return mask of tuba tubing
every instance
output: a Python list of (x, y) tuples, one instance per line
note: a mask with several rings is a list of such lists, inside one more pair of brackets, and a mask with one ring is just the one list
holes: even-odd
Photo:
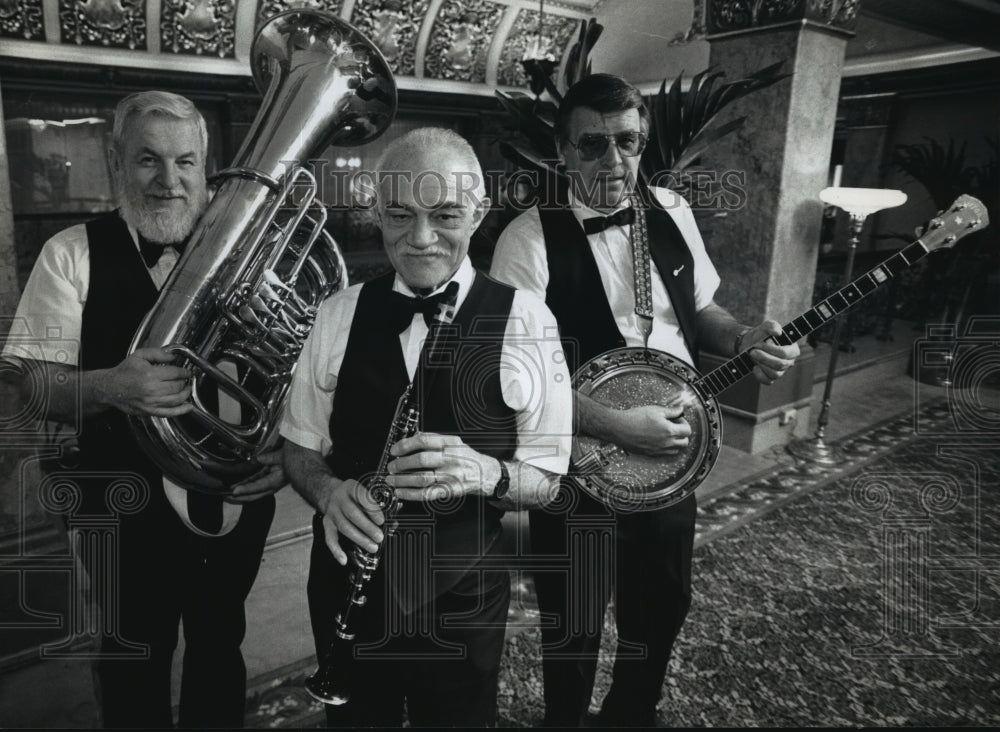
[[(277, 445), (281, 411), (298, 355), (312, 327), (318, 307), (327, 296), (347, 286), (346, 266), (336, 243), (324, 229), (326, 210), (318, 195), (319, 184), (304, 163), (320, 155), (329, 145), (354, 146), (374, 140), (389, 127), (397, 107), (396, 85), (388, 65), (375, 45), (348, 23), (325, 11), (289, 10), (271, 17), (259, 29), (252, 44), (251, 67), (255, 84), (263, 96), (261, 107), (232, 165), (212, 178), (217, 190), (191, 234), (185, 252), (134, 337), (129, 352), (148, 347), (165, 348), (193, 373), (192, 411), (179, 417), (129, 416), (130, 425), (141, 448), (172, 481), (190, 490), (223, 495), (261, 469), (255, 458)], [(230, 405), (224, 411), (215, 402), (221, 399)]]

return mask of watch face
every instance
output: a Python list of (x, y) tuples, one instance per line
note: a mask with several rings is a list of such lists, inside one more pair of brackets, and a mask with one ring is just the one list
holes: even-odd
[(498, 461), (501, 469), (501, 476), (494, 489), (493, 499), (500, 499), (504, 497), (508, 491), (510, 483), (509, 473), (507, 468), (503, 461)]

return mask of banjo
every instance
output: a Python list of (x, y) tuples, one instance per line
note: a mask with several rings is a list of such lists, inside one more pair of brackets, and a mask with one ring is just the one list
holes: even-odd
[[(629, 453), (612, 443), (581, 434), (574, 439), (570, 475), (587, 492), (616, 511), (643, 511), (669, 506), (686, 499), (709, 474), (717, 459), (722, 439), (722, 422), (716, 396), (750, 374), (754, 367), (749, 348), (703, 376), (691, 366), (663, 352), (647, 348), (627, 347), (608, 351), (586, 362), (573, 374), (573, 389), (607, 406), (622, 409), (651, 405), (683, 407), (682, 416), (692, 429), (688, 445), (667, 457)], [(963, 194), (943, 213), (931, 220), (920, 238), (784, 326), (781, 334), (768, 340), (782, 346), (791, 345), (851, 308), (854, 304), (935, 249), (948, 248), (964, 236), (989, 224), (986, 207), (977, 199)]]

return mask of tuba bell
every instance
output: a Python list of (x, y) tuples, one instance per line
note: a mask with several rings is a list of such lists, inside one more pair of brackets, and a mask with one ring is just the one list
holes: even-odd
[(220, 495), (260, 469), (255, 458), (277, 445), (281, 412), (294, 367), (323, 299), (347, 285), (345, 262), (333, 238), (324, 229), (326, 213), (314, 174), (302, 165), (331, 146), (361, 145), (380, 136), (393, 120), (397, 104), (395, 84), (390, 69), (376, 46), (350, 25), (326, 11), (290, 10), (271, 17), (256, 33), (250, 57), (254, 82), (263, 96), (262, 106), (232, 166), (215, 175), (216, 192), (193, 231), (184, 254), (134, 338), (130, 350), (159, 346), (176, 355), (176, 363), (191, 369), (193, 410), (179, 417), (130, 416), (131, 427), (141, 447), (172, 481), (188, 489)]

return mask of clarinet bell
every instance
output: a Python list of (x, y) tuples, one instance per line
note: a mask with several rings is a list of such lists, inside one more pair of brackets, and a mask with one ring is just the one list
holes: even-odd
[(338, 678), (334, 665), (329, 663), (323, 663), (313, 675), (307, 678), (304, 684), (306, 690), (314, 699), (327, 705), (338, 706), (346, 704), (350, 699), (350, 693), (344, 681)]

